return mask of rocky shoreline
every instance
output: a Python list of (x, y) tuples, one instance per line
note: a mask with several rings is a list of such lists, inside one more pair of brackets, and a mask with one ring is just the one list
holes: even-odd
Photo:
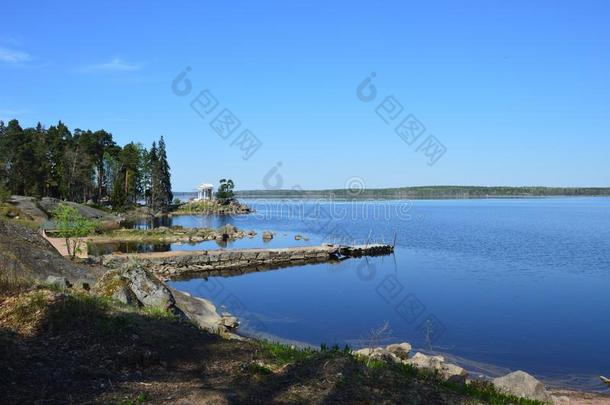
[[(175, 330), (163, 343), (150, 343), (146, 346), (130, 344), (127, 353), (137, 353), (136, 370), (129, 366), (129, 373), (145, 373), (158, 389), (147, 389), (149, 393), (177, 392), (174, 385), (168, 386), (164, 382), (168, 373), (179, 379), (186, 378), (178, 369), (170, 366), (172, 351), (162, 355), (163, 348), (172, 345), (202, 345), (207, 337), (185, 337), (191, 333), (187, 325), (197, 325), (198, 329), (221, 337), (231, 349), (226, 353), (238, 367), (222, 371), (224, 378), (236, 375), (238, 379), (249, 378), (260, 379), (263, 374), (274, 380), (261, 380), (244, 392), (257, 392), (256, 400), (248, 400), (253, 394), (244, 393), (242, 398), (245, 402), (264, 403), (268, 397), (260, 389), (260, 384), (275, 384), (276, 377), (286, 382), (285, 368), (273, 366), (278, 352), (290, 354), (291, 363), (302, 357), (316, 359), (312, 371), (317, 373), (325, 370), (330, 361), (342, 364), (340, 373), (347, 375), (356, 372), (359, 377), (352, 377), (342, 382), (356, 391), (341, 391), (343, 399), (359, 397), (361, 402), (378, 402), (383, 398), (391, 403), (401, 402), (399, 398), (421, 398), (420, 403), (486, 403), (517, 404), (552, 403), (559, 404), (580, 403), (601, 404), (610, 401), (608, 396), (565, 390), (548, 390), (538, 381), (524, 372), (514, 372), (488, 383), (471, 378), (461, 366), (446, 361), (442, 356), (411, 352), (411, 345), (405, 342), (381, 347), (372, 347), (347, 352), (333, 351), (312, 351), (281, 346), (270, 346), (262, 341), (245, 338), (238, 334), (239, 320), (227, 313), (219, 313), (214, 303), (170, 288), (164, 282), (140, 265), (126, 260), (118, 260), (112, 269), (93, 263), (93, 267), (67, 261), (54, 252), (48, 243), (33, 231), (14, 225), (1, 223), (0, 245), (4, 250), (0, 252), (0, 260), (5, 270), (10, 269), (42, 282), (41, 286), (0, 299), (0, 323), (10, 328), (22, 328), (13, 323), (10, 308), (26, 298), (26, 308), (31, 307), (30, 301), (40, 290), (50, 306), (57, 302), (85, 300), (67, 317), (55, 318), (71, 324), (72, 318), (86, 316), (80, 322), (93, 322), (97, 325), (97, 316), (83, 311), (83, 304), (101, 299), (100, 305), (122, 313), (128, 310), (157, 314), (167, 320), (162, 329), (155, 329), (153, 335), (164, 335), (164, 329)], [(24, 375), (46, 367), (58, 367), (74, 357), (59, 360), (47, 354), (44, 348), (56, 341), (53, 334), (38, 348), (42, 366), (11, 364)], [(97, 388), (74, 389), (75, 395), (85, 399), (95, 395), (105, 399), (116, 398), (117, 392), (96, 381)], [(69, 345), (57, 352), (78, 353), (91, 347), (108, 344), (106, 340), (99, 341), (95, 333), (86, 339), (93, 339), (96, 344), (86, 343), (80, 348)], [(191, 360), (201, 364), (206, 363), (213, 352), (203, 351), (200, 356), (185, 346)], [(396, 381), (389, 386), (379, 386), (379, 379), (372, 374), (375, 370), (383, 370), (386, 381)], [(120, 383), (132, 392), (141, 392), (143, 386)], [(414, 386), (395, 380), (406, 375), (416, 381)], [(189, 389), (187, 393), (177, 393), (178, 397), (200, 395), (196, 388)], [(116, 380), (113, 384), (118, 384), (118, 371), (112, 371), (104, 381)], [(91, 382), (100, 380), (86, 376), (82, 377), (71, 376), (69, 381), (78, 381), (81, 377)], [(157, 376), (145, 370), (153, 370), (160, 364), (164, 371)], [(311, 399), (312, 387), (298, 394)], [(517, 397), (532, 398), (540, 402), (520, 402)], [(327, 252), (324, 247), (316, 247), (315, 256)], [(298, 384), (305, 384), (297, 375), (289, 377)], [(19, 391), (14, 398), (24, 398), (28, 393)], [(252, 353), (267, 353), (261, 361)], [(125, 336), (135, 336), (143, 334), (134, 330)], [(61, 369), (61, 373), (70, 373), (68, 365)], [(81, 333), (71, 327), (65, 333)], [(219, 251), (219, 254), (230, 255), (233, 251)], [(75, 340), (61, 335), (60, 341)], [(149, 319), (145, 316), (142, 325), (149, 325)], [(250, 374), (243, 378), (243, 366)], [(97, 368), (96, 359), (89, 368)], [(52, 394), (61, 397), (61, 389)], [(324, 381), (332, 381), (332, 377), (326, 376)], [(243, 361), (253, 356), (257, 360)], [(479, 402), (470, 401), (473, 395)], [(60, 333), (52, 328), (49, 333)], [(145, 354), (151, 351), (158, 353), (153, 355)], [(257, 253), (252, 260), (259, 260)], [(63, 303), (58, 309), (67, 307)]]
[(218, 229), (208, 228), (191, 228), (179, 226), (166, 227), (162, 226), (150, 229), (127, 229), (123, 228), (106, 232), (87, 238), (88, 243), (100, 244), (118, 242), (166, 243), (196, 243), (213, 240), (223, 242), (231, 241), (241, 239), (245, 237), (252, 238), (258, 234), (253, 230), (248, 231), (240, 230), (232, 225), (227, 225)]

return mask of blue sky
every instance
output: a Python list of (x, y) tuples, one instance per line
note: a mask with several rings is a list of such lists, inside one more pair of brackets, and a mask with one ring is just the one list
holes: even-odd
[[(220, 177), (231, 177), (241, 189), (270, 187), (268, 172), (279, 162), (284, 188), (340, 188), (355, 180), (369, 188), (437, 184), (494, 185), (610, 186), (610, 1), (540, 1), (320, 2), (187, 2), (165, 6), (162, 2), (5, 2), (0, 36), (0, 119), (18, 118), (26, 127), (40, 121), (49, 126), (62, 119), (70, 128), (107, 129), (121, 144), (134, 140), (148, 145), (162, 134), (166, 137), (175, 190), (189, 190), (202, 181), (217, 182)], [(397, 123), (411, 113), (425, 126), (425, 132), (410, 146), (394, 132)], [(210, 122), (226, 107), (242, 122), (225, 141), (210, 126)], [(216, 108), (202, 119), (189, 105), (206, 88), (219, 101)], [(376, 114), (376, 107), (392, 95), (404, 108), (388, 125)], [(432, 134), (447, 150), (433, 166), (420, 147)], [(262, 143), (247, 161), (237, 141), (246, 128)], [(357, 98), (356, 88), (373, 71), (377, 97), (366, 103)], [(192, 92), (178, 97), (172, 90), (172, 80), (188, 66)]]

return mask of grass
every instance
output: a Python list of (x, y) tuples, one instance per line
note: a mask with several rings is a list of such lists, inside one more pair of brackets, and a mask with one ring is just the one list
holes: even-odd
[(171, 313), (171, 312), (164, 308), (158, 307), (144, 307), (140, 309), (140, 312), (148, 316), (158, 319), (171, 319), (171, 320), (175, 319), (175, 315)]
[(277, 365), (284, 365), (301, 361), (311, 358), (318, 353), (318, 351), (310, 348), (297, 348), (294, 346), (266, 340), (261, 340), (259, 343), (261, 350), (274, 361)]
[(408, 379), (414, 379), (429, 381), (436, 385), (441, 386), (454, 392), (493, 405), (544, 405), (544, 403), (539, 401), (516, 397), (512, 395), (499, 392), (490, 382), (484, 381), (474, 381), (464, 384), (460, 384), (443, 380), (437, 372), (429, 370), (416, 368), (407, 364), (393, 363), (388, 363), (382, 360), (376, 359), (367, 359), (360, 356), (353, 356), (359, 361), (363, 363), (368, 368), (374, 370), (393, 370)]
[(133, 399), (128, 399), (118, 402), (117, 401), (117, 405), (138, 405), (149, 401), (152, 399), (145, 393), (140, 393)]
[(0, 270), (0, 292), (7, 293), (16, 293), (24, 291), (30, 288), (33, 284), (32, 280), (28, 278), (22, 276), (18, 276), (15, 272), (7, 270)]
[[(441, 378), (437, 372), (416, 368), (407, 364), (391, 363), (378, 359), (370, 359), (352, 354), (348, 346), (341, 348), (337, 345), (331, 346), (322, 343), (319, 351), (311, 348), (301, 348), (276, 342), (263, 340), (258, 342), (263, 352), (279, 365), (291, 364), (310, 359), (318, 355), (332, 355), (349, 356), (362, 364), (372, 373), (372, 377), (384, 375), (380, 371), (389, 371), (400, 375), (409, 380), (414, 379), (425, 380), (459, 394), (494, 405), (543, 405), (543, 402), (516, 397), (498, 392), (491, 383), (483, 381), (474, 381), (463, 385), (446, 381)], [(254, 364), (248, 366), (251, 372), (261, 374), (266, 374), (268, 368)]]
[(25, 215), (20, 209), (11, 204), (7, 202), (0, 202), (0, 220), (4, 220), (19, 224), (33, 230), (38, 230), (40, 227), (40, 222), (35, 220), (29, 219), (29, 216)]
[(10, 316), (12, 322), (18, 322), (29, 323), (35, 321), (37, 314), (47, 309), (47, 300), (43, 291), (34, 291), (24, 297), (14, 309)]

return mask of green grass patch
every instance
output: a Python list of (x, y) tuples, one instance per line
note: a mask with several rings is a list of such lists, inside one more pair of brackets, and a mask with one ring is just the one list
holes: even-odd
[(128, 399), (115, 403), (118, 405), (137, 405), (150, 401), (151, 399), (148, 394), (144, 393), (140, 393), (133, 399)]
[(277, 342), (273, 342), (265, 340), (259, 342), (261, 350), (277, 364), (282, 365), (293, 363), (311, 358), (319, 351), (309, 348), (297, 348), (293, 346)]
[(377, 359), (367, 359), (366, 357), (352, 355), (356, 360), (364, 364), (368, 369), (375, 370), (390, 370), (403, 376), (407, 379), (413, 379), (424, 380), (436, 385), (440, 386), (462, 395), (493, 405), (544, 405), (543, 402), (528, 399), (520, 398), (497, 391), (491, 383), (484, 381), (473, 381), (466, 384), (460, 384), (444, 381), (436, 371), (417, 368), (406, 364), (396, 363), (389, 363), (385, 361)]
[(29, 323), (35, 321), (38, 313), (45, 310), (47, 306), (47, 300), (43, 291), (35, 291), (23, 297), (25, 298), (14, 309), (10, 316), (11, 321), (15, 323)]
[(3, 294), (10, 293), (16, 293), (24, 291), (32, 287), (33, 283), (32, 280), (26, 277), (17, 275), (14, 271), (4, 270), (0, 270), (0, 290)]
[(175, 315), (171, 313), (171, 312), (164, 308), (158, 307), (144, 307), (140, 309), (140, 312), (148, 316), (159, 319), (164, 319), (173, 320), (175, 319)]

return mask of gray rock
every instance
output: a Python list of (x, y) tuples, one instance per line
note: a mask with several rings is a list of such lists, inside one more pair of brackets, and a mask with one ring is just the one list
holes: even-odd
[(543, 384), (535, 378), (527, 373), (519, 370), (493, 380), (493, 384), (499, 391), (511, 394), (519, 397), (546, 402), (549, 403), (552, 401), (551, 395), (547, 392)]
[(295, 235), (294, 239), (297, 240), (301, 240), (303, 238), (302, 235), (298, 234), (296, 235)]
[(119, 286), (113, 294), (112, 293), (112, 298), (124, 304), (129, 305), (138, 305), (139, 303), (135, 295), (128, 286)]
[(360, 349), (353, 352), (355, 355), (367, 357), (371, 355), (374, 351), (376, 349), (366, 348), (362, 348), (364, 349)]
[(215, 333), (225, 328), (221, 321), (221, 317), (218, 313), (215, 306), (210, 301), (200, 298), (191, 296), (190, 294), (174, 290), (173, 293), (176, 301), (176, 305), (186, 316), (189, 319), (202, 329)]
[(128, 280), (129, 287), (143, 306), (150, 307), (170, 308), (176, 303), (171, 292), (159, 279), (140, 267), (134, 266), (124, 271), (122, 275)]
[(229, 314), (223, 314), (220, 320), (220, 323), (226, 327), (230, 329), (235, 329), (239, 326), (239, 322), (237, 318), (236, 317)]
[(264, 231), (262, 234), (262, 238), (264, 241), (268, 241), (273, 239), (273, 234), (269, 231)]
[(461, 367), (454, 364), (448, 363), (443, 363), (440, 373), (443, 379), (454, 383), (461, 384), (465, 384), (468, 377), (466, 370)]
[(414, 367), (419, 368), (428, 369), (440, 372), (442, 370), (442, 366), (444, 362), (444, 357), (440, 356), (429, 356), (418, 352), (411, 358), (403, 362)]
[(414, 367), (422, 369), (426, 369), (437, 373), (442, 379), (456, 383), (463, 384), (465, 383), (468, 376), (466, 370), (459, 366), (449, 363), (445, 363), (445, 360), (443, 356), (429, 356), (418, 352), (411, 358), (403, 361), (403, 363), (408, 364)]
[(372, 359), (380, 360), (388, 362), (400, 363), (401, 359), (396, 355), (381, 347), (377, 347), (375, 348), (365, 348), (352, 352), (356, 355), (363, 357), (368, 357)]
[(389, 352), (394, 354), (403, 360), (407, 360), (409, 358), (409, 354), (412, 348), (412, 347), (409, 343), (405, 342), (401, 343), (388, 345), (386, 348)]
[(378, 349), (373, 351), (373, 353), (368, 357), (372, 359), (380, 360), (391, 363), (401, 363), (402, 361), (398, 356), (384, 349)]
[(64, 277), (60, 277), (51, 275), (49, 275), (46, 280), (46, 284), (54, 285), (62, 289), (72, 288), (72, 285), (68, 279)]

